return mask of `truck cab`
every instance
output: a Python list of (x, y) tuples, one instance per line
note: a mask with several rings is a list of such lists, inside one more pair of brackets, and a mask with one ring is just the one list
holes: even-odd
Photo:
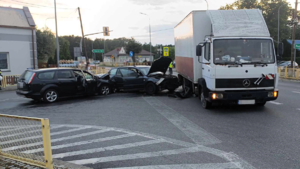
[(278, 78), (275, 78), (277, 68), (276, 59), (273, 42), (272, 38), (246, 37), (236, 37), (216, 38), (210, 37), (212, 38), (206, 38), (205, 41), (197, 46), (199, 60), (201, 60), (202, 74), (202, 78), (199, 78), (198, 85), (199, 94), (203, 107), (209, 107), (214, 102), (234, 102), (238, 104), (249, 104), (264, 105), (266, 101), (275, 100), (278, 96), (278, 91), (277, 86), (278, 82)]

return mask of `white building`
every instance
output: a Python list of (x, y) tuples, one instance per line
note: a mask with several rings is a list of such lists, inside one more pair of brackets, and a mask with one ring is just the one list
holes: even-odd
[(36, 35), (35, 26), (36, 26), (28, 7), (23, 7), (23, 9), (12, 8), (8, 7), (0, 7), (0, 68), (3, 75), (19, 75), (23, 73), (27, 69), (34, 69), (38, 68), (37, 54)]
[[(116, 63), (133, 62), (132, 57), (129, 56), (126, 52), (124, 47), (119, 47), (121, 48), (117, 48), (109, 52), (104, 54), (104, 62), (108, 63), (112, 63), (112, 62)], [(150, 62), (148, 61), (153, 62), (153, 54), (145, 50), (142, 50), (140, 53), (135, 55), (136, 57), (136, 62), (137, 62), (141, 63), (145, 61)]]

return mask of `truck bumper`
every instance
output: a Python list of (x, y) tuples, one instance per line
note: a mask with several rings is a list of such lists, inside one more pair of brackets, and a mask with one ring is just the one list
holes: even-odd
[[(275, 97), (274, 94), (274, 90), (264, 90), (262, 91), (235, 91), (213, 92), (209, 92), (209, 96), (208, 101), (214, 102), (223, 101), (231, 101), (236, 102), (239, 100), (255, 100), (255, 103), (261, 103), (267, 101), (276, 100), (278, 97), (278, 91), (276, 91), (277, 93)], [(217, 97), (214, 98), (213, 95), (214, 93)]]

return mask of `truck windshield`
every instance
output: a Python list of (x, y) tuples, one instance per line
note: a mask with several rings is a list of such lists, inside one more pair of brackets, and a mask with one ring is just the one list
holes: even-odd
[(214, 40), (213, 45), (214, 64), (231, 64), (235, 63), (240, 64), (249, 64), (260, 63), (265, 64), (274, 63), (275, 59), (272, 41), (268, 39), (224, 39), (220, 40)]

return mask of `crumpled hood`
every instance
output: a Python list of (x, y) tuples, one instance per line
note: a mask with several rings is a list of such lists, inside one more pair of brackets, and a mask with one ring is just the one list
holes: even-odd
[(168, 57), (161, 57), (153, 62), (151, 67), (148, 73), (148, 75), (154, 72), (161, 72), (165, 74), (167, 70), (168, 69), (170, 64), (172, 61), (172, 59)]

